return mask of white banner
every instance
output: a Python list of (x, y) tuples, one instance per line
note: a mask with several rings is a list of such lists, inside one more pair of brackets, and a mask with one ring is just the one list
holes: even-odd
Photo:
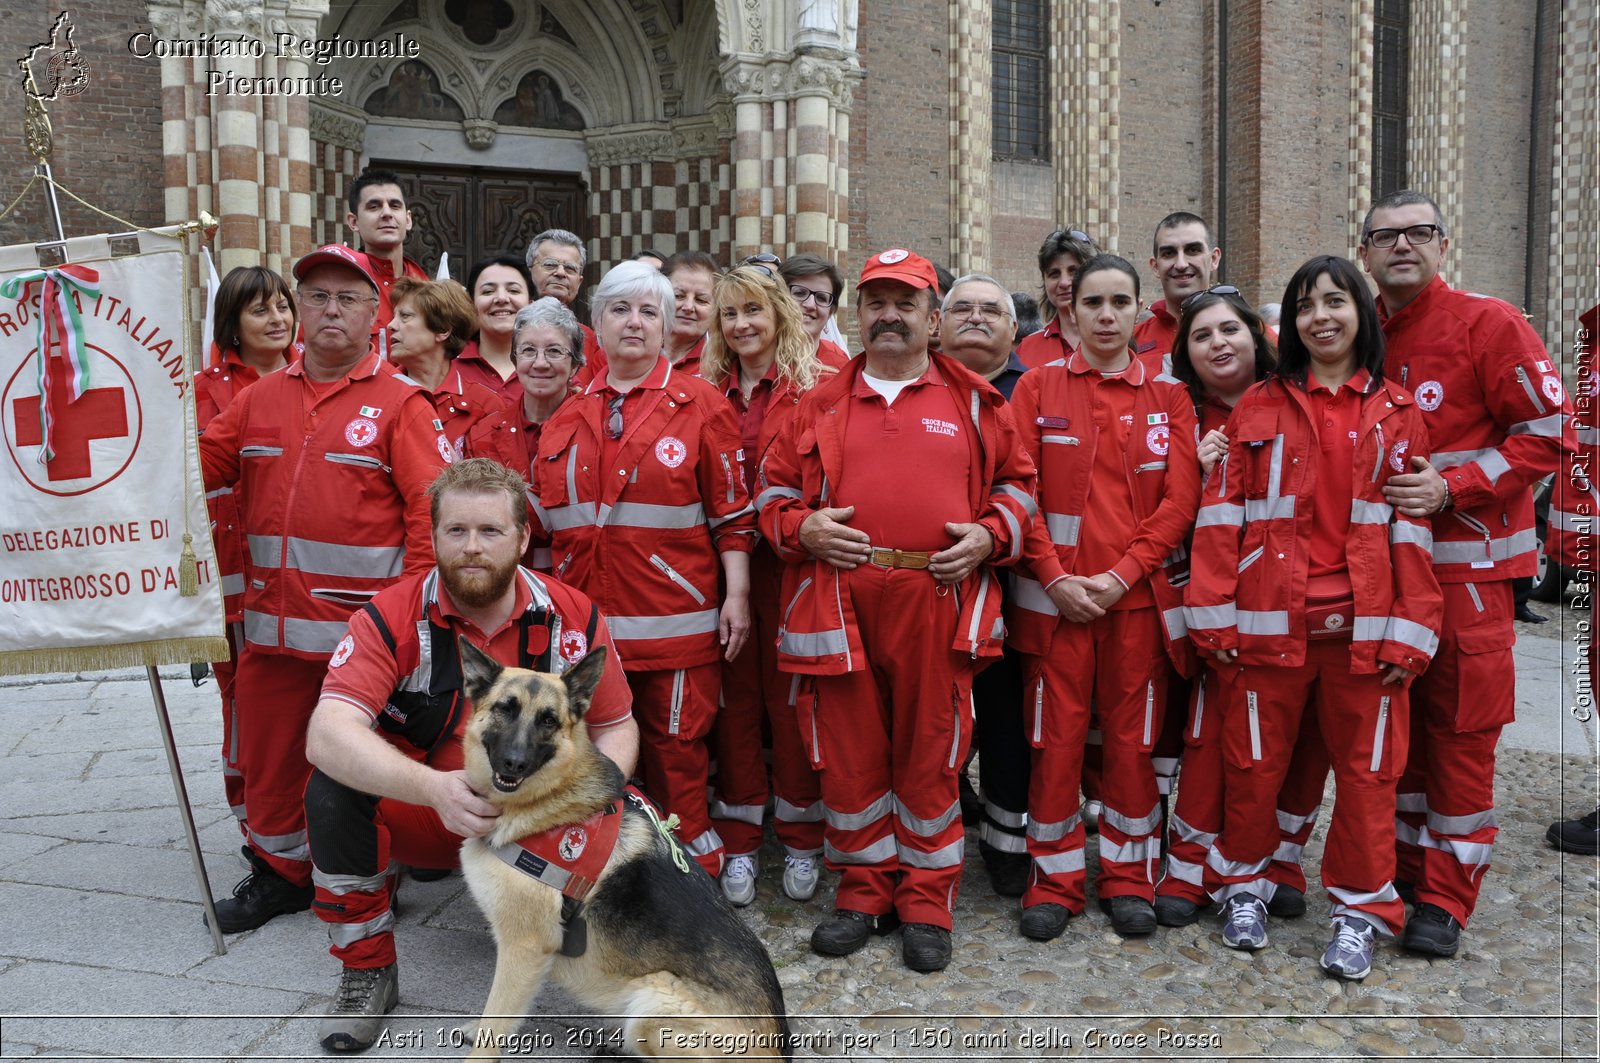
[(198, 461), (184, 309), (183, 245), (169, 236), (142, 233), (116, 241), (138, 240), (140, 253), (115, 258), (106, 236), (68, 240), (65, 267), (42, 267), (35, 244), (0, 248), (0, 423), (6, 456), (0, 460), (0, 659), (0, 674), (159, 664), (227, 658), (222, 601)]

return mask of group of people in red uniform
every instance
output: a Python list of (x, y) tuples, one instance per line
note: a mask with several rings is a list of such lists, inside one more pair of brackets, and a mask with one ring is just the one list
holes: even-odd
[(839, 875), (833, 913), (812, 934), (815, 951), (842, 956), (899, 927), (912, 970), (946, 967), (965, 848), (959, 784), (976, 737), (984, 777), (979, 847), (996, 889), (1021, 897), (1020, 933), (1055, 939), (1088, 903), (1087, 830), (1099, 830), (1096, 897), (1121, 935), (1192, 923), (1217, 902), (1228, 946), (1263, 948), (1270, 920), (1305, 912), (1301, 860), (1332, 770), (1336, 791), (1322, 867), (1334, 932), (1320, 966), (1346, 980), (1367, 976), (1379, 935), (1438, 958), (1455, 954), (1493, 848), (1493, 748), (1512, 711), (1511, 581), (1534, 564), (1528, 486), (1555, 468), (1573, 438), (1559, 373), (1522, 317), (1501, 301), (1451, 289), (1439, 275), (1449, 235), (1433, 201), (1410, 191), (1380, 201), (1364, 220), (1358, 265), (1330, 255), (1309, 259), (1288, 283), (1279, 337), (1232, 287), (1213, 283), (1222, 253), (1203, 218), (1175, 213), (1158, 225), (1149, 264), (1163, 291), (1143, 319), (1139, 270), (1076, 229), (1050, 233), (1037, 256), (1050, 324), (1019, 344), (1015, 301), (992, 276), (941, 281), (933, 263), (905, 247), (872, 255), (854, 287), (859, 357), (823, 338), (845, 289), (839, 269), (820, 257), (757, 255), (726, 271), (698, 251), (613, 266), (590, 296), (591, 330), (572, 311), (587, 260), (581, 239), (560, 229), (473, 268), (468, 287), (428, 279), (401, 252), (411, 221), (394, 175), (368, 171), (351, 191), (348, 221), (366, 250), (325, 246), (296, 263), (297, 291), (266, 269), (235, 270), (218, 293), (215, 362), (199, 375), (201, 444), (236, 655), (216, 667), (225, 705), (224, 774), (254, 872), (216, 910), (230, 933), (313, 905), (347, 971), (321, 1037), (330, 1049), (364, 1049), (398, 996), (392, 901), (402, 863), (416, 876), (445, 873), (451, 837), (486, 833), (495, 814), (459, 773), (463, 707), (454, 637), (465, 632), (503, 661), (561, 673), (598, 645), (614, 654), (588, 720), (592, 736), (678, 824), (677, 839), (736, 906), (754, 901), (767, 808), (784, 855), (783, 892), (808, 901), (825, 866)]

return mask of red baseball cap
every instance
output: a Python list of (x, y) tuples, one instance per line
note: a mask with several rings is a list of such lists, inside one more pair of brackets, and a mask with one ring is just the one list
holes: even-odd
[(880, 279), (890, 279), (900, 281), (914, 288), (928, 288), (938, 292), (938, 279), (936, 270), (930, 261), (905, 248), (890, 248), (872, 256), (863, 267), (856, 287), (857, 291), (869, 281)]
[(380, 286), (369, 270), (364, 256), (341, 244), (330, 244), (318, 248), (302, 257), (293, 267), (293, 275), (298, 280), (303, 280), (306, 274), (319, 265), (337, 265), (355, 270), (374, 288), (375, 292), (380, 290)]

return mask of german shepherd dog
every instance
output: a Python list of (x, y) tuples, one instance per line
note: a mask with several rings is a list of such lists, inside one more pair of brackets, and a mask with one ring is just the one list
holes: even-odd
[[(649, 1058), (692, 1057), (793, 1059), (781, 987), (763, 944), (725, 901), (716, 883), (690, 860), (674, 855), (675, 845), (637, 801), (625, 797), (622, 771), (590, 742), (584, 718), (607, 661), (606, 647), (597, 647), (560, 677), (501, 665), (464, 639), (459, 641), (465, 693), (475, 707), (465, 735), (465, 767), (473, 788), (502, 810), (491, 834), (464, 841), (460, 858), (468, 886), (490, 923), (498, 951), (493, 981), (471, 1058), (500, 1058), (547, 976), (553, 975), (573, 996), (598, 1014), (624, 1016), (621, 1048)], [(553, 828), (577, 824), (618, 805), (622, 816), (618, 841), (576, 916), (563, 920), (563, 893), (508, 862), (502, 847)], [(587, 938), (580, 956), (567, 923), (579, 923)]]

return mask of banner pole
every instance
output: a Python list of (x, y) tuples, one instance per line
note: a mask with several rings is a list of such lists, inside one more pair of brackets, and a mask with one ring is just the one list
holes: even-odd
[(52, 172), (50, 164), (41, 158), (38, 163), (38, 170), (45, 180), (47, 199), (52, 223), (55, 230), (57, 241), (64, 244), (66, 240)]
[(197, 832), (173, 735), (166, 702), (158, 670), (155, 666), (147, 666), (147, 674), (178, 804), (181, 811), (194, 872), (204, 905), (206, 922), (212, 936), (216, 955), (225, 955), (227, 950), (217, 920), (213, 897), (201, 852)]

